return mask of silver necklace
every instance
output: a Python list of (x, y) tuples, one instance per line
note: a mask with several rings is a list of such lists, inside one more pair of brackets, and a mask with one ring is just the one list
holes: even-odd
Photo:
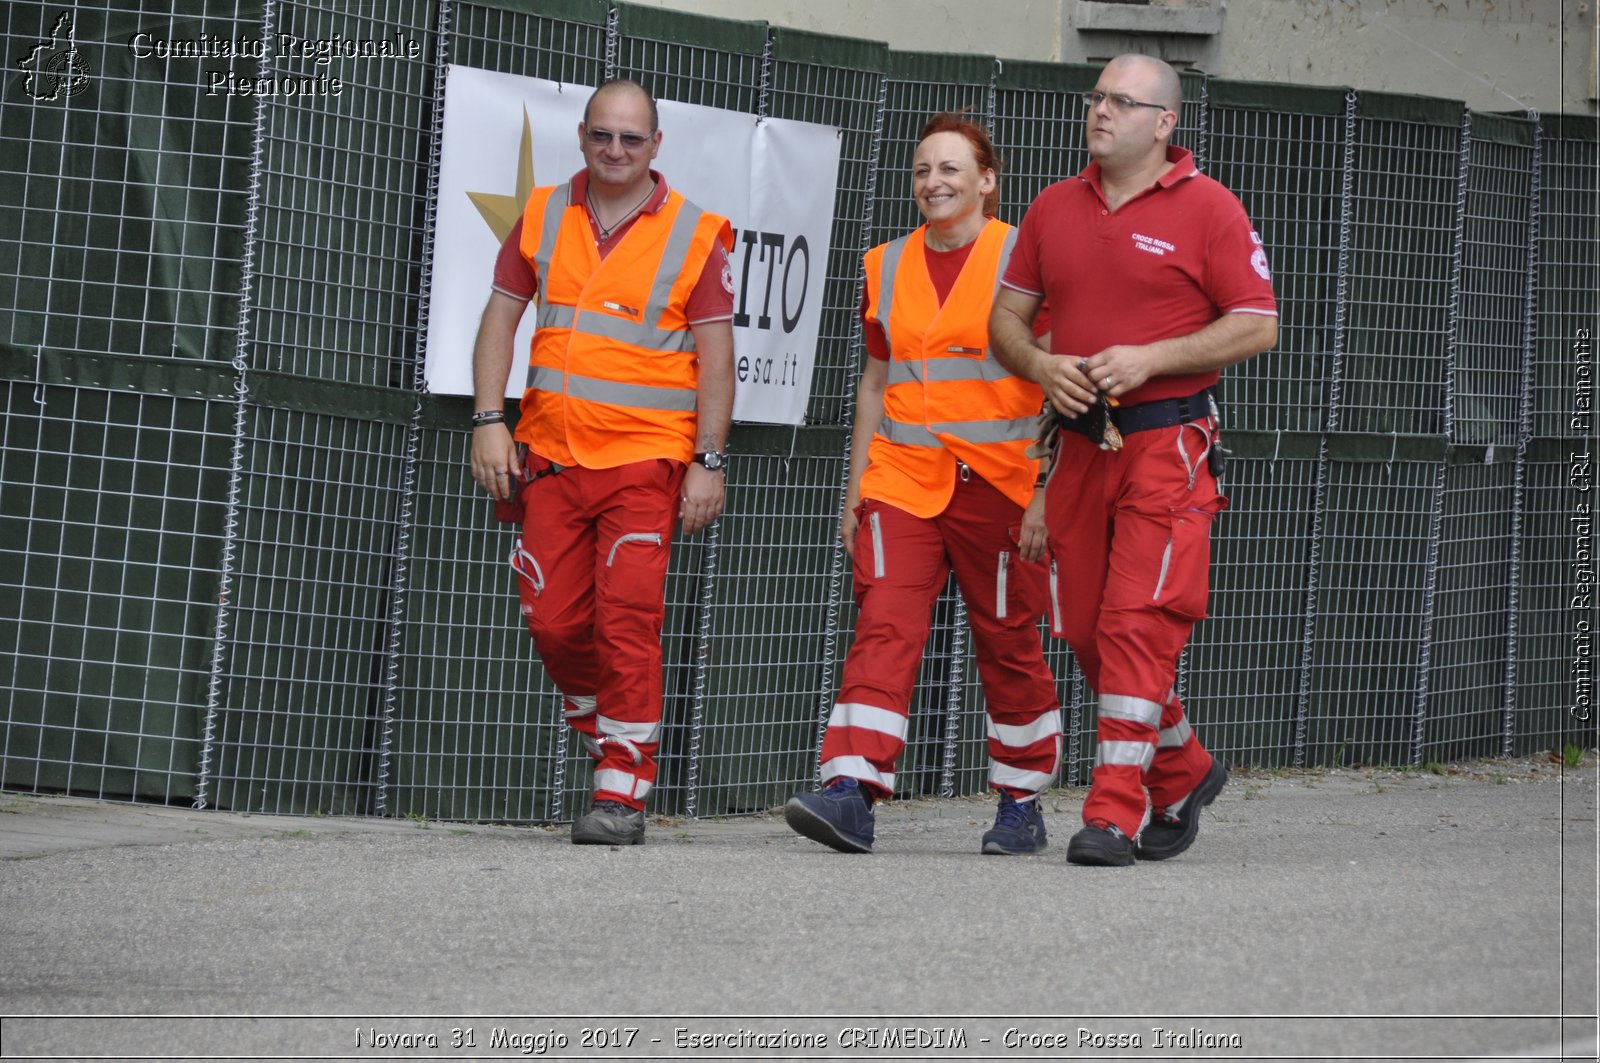
[(653, 181), (651, 186), (644, 197), (609, 227), (602, 223), (592, 197), (592, 190), (586, 190), (586, 199), (600, 237), (598, 243), (605, 243), (619, 227), (630, 218), (649, 200), (656, 190)]

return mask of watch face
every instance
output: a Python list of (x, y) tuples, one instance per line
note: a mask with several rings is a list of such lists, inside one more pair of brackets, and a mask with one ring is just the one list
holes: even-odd
[(696, 456), (698, 461), (708, 470), (715, 471), (723, 469), (726, 463), (724, 455), (717, 452), (706, 452)]

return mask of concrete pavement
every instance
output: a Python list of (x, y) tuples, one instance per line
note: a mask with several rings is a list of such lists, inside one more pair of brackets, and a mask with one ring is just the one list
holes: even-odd
[(1593, 754), (1575, 770), (1541, 759), (1475, 762), (1442, 773), (1386, 771), (1238, 772), (1205, 817), (1198, 844), (1180, 859), (1122, 869), (1074, 868), (1063, 861), (1084, 793), (1054, 790), (1045, 805), (1053, 846), (1039, 857), (982, 857), (976, 847), (993, 809), (982, 799), (896, 802), (881, 809), (876, 853), (846, 857), (791, 834), (777, 814), (719, 821), (654, 819), (645, 847), (572, 847), (563, 830), (385, 820), (254, 816), (0, 793), (0, 1058), (244, 1058), (269, 1054), (337, 1058), (1339, 1058), (1596, 1058), (1597, 773)]

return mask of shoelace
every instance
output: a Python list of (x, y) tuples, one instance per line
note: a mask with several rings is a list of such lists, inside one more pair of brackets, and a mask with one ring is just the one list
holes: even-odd
[(859, 790), (859, 784), (852, 778), (840, 778), (827, 786), (823, 792), (826, 797), (840, 797)]
[(996, 818), (996, 826), (1020, 828), (1026, 826), (1028, 821), (1028, 810), (1023, 804), (1013, 801), (1002, 801), (999, 807)]

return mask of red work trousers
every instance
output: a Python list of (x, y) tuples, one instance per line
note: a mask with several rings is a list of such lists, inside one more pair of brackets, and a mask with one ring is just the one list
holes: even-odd
[(853, 561), (855, 595), (859, 610), (854, 641), (845, 661), (840, 693), (825, 733), (821, 755), (821, 778), (854, 777), (880, 796), (893, 793), (896, 761), (904, 749), (912, 694), (930, 628), (932, 608), (952, 569), (967, 608), (986, 705), (990, 785), (1025, 798), (1049, 788), (1059, 771), (1062, 742), (1060, 710), (1053, 677), (1044, 660), (1038, 625), (1046, 602), (1046, 566), (1019, 560), (1017, 537), (1023, 510), (975, 473), (965, 473), (943, 513), (923, 519), (871, 498), (861, 505)]
[(522, 536), (513, 555), (523, 613), (545, 669), (561, 692), (566, 721), (581, 736), (595, 761), (594, 797), (642, 809), (657, 776), (656, 758), (662, 715), (661, 633), (664, 617), (664, 585), (684, 465), (663, 458), (606, 469), (571, 468), (530, 479), (550, 466), (544, 459), (528, 455)]
[(1121, 451), (1104, 451), (1079, 434), (1063, 431), (1047, 489), (1046, 516), (1055, 568), (1050, 579), (1052, 632), (1069, 642), (1089, 685), (1098, 692), (1097, 757), (1083, 811), (1083, 821), (1104, 820), (1134, 837), (1143, 826), (1150, 807), (1163, 808), (1184, 798), (1208, 772), (1212, 760), (1193, 733), (1174, 688), (1178, 659), (1195, 623), (1207, 615), (1211, 523), (1227, 503), (1205, 461), (1215, 426), (1209, 420), (1128, 434)]

